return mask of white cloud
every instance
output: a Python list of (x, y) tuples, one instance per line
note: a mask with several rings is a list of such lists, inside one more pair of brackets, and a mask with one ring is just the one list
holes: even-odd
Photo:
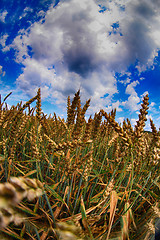
[(136, 80), (129, 84), (128, 85), (126, 88), (126, 94), (129, 94), (130, 95), (126, 101), (122, 102), (122, 105), (129, 109), (129, 110), (133, 112), (134, 111), (138, 110), (140, 105), (139, 106), (140, 98), (138, 96), (136, 90), (135, 92), (135, 88), (139, 82), (140, 81)]
[(146, 91), (141, 95), (141, 99), (142, 98), (146, 95), (148, 94), (149, 96), (149, 92), (147, 91)]
[[(101, 58), (101, 51), (99, 52), (100, 41), (99, 43), (93, 29), (95, 28), (90, 29), (94, 19), (95, 14), (97, 14), (97, 19), (100, 14), (98, 11), (98, 7), (94, 2), (85, 4), (82, 1), (79, 8), (77, 8), (77, 2), (73, 0), (72, 9), (69, 3), (65, 3), (54, 9), (51, 8), (47, 13), (45, 20), (45, 23), (35, 23), (28, 32), (22, 31), (20, 33), (14, 40), (14, 42), (9, 46), (17, 50), (16, 58), (17, 62), (22, 62), (25, 67), (23, 72), (17, 80), (17, 83), (20, 88), (34, 94), (34, 90), (38, 84), (39, 86), (48, 85), (52, 88), (53, 96), (59, 99), (58, 102), (62, 101), (62, 96), (65, 100), (67, 95), (77, 91), (79, 87), (85, 98), (91, 95), (94, 108), (98, 106), (101, 101), (102, 108), (105, 103), (101, 98), (106, 92), (111, 96), (117, 92), (116, 81), (112, 73), (107, 69), (105, 60), (103, 55)], [(31, 58), (28, 53), (28, 46), (31, 46), (34, 53), (33, 57)], [(88, 10), (91, 9), (91, 16), (88, 16)], [(101, 27), (100, 32), (103, 30), (104, 26), (98, 25)], [(60, 94), (54, 94), (54, 91), (58, 92)], [(5, 50), (9, 49), (7, 46)], [(51, 67), (54, 66), (55, 70)], [(65, 11), (65, 15), (62, 18)]]
[(126, 94), (128, 94), (136, 96), (137, 94), (134, 88), (135, 86), (136, 88), (137, 84), (139, 84), (138, 80), (134, 81), (127, 86), (126, 90)]
[(136, 121), (138, 121), (138, 119), (133, 118), (129, 121), (131, 121), (131, 125), (134, 126), (136, 125)]
[[(139, 81), (131, 82), (130, 76), (126, 69), (132, 64), (135, 64), (136, 60), (139, 60), (138, 70), (143, 71), (148, 67), (152, 65), (160, 44), (156, 36), (160, 33), (159, 26), (160, 20), (158, 12), (160, 5), (158, 1), (142, 0), (129, 1), (125, 0), (106, 1), (102, 0), (97, 1), (91, 0), (90, 1), (84, 0), (79, 1), (75, 0), (69, 1), (61, 1), (55, 8), (51, 7), (47, 12), (43, 21), (33, 23), (27, 30), (21, 30), (10, 46), (3, 45), (5, 52), (13, 47), (16, 51), (16, 61), (24, 65), (23, 72), (17, 79), (17, 84), (19, 88), (31, 95), (34, 95), (37, 88), (41, 86), (43, 96), (46, 98), (51, 97), (58, 104), (63, 104), (67, 96), (74, 93), (80, 88), (83, 101), (92, 96), (90, 111), (96, 111), (101, 108), (110, 109), (112, 100), (115, 93), (118, 93), (115, 76), (115, 72), (120, 72), (128, 74), (128, 78), (124, 83), (126, 86), (126, 94), (129, 94), (128, 100), (122, 103), (118, 101), (114, 104), (121, 112), (121, 105), (133, 111), (139, 109), (139, 104), (140, 99), (135, 89)], [(98, 4), (105, 6), (107, 10), (102, 13), (99, 12), (100, 8)], [(117, 28), (112, 27), (115, 22), (117, 24)], [(44, 14), (41, 10), (40, 14)], [(102, 97), (107, 94), (105, 98)]]
[(23, 11), (22, 15), (18, 18), (21, 19), (25, 17), (28, 13), (33, 12), (33, 9), (29, 7), (26, 7)]
[(4, 23), (5, 23), (5, 19), (8, 13), (7, 10), (3, 10), (5, 11), (0, 12), (0, 21)]
[(124, 80), (120, 80), (119, 82), (125, 85), (125, 86), (131, 82), (131, 78), (128, 77)]
[(139, 109), (139, 105), (138, 104), (140, 100), (138, 96), (136, 95), (130, 95), (128, 98), (128, 100), (122, 103), (122, 105), (129, 109), (129, 110), (133, 112), (134, 111), (138, 110)]
[(119, 117), (118, 120), (118, 122), (122, 124), (125, 118), (123, 117)]
[(3, 71), (3, 68), (0, 64), (0, 76), (4, 77), (5, 75), (5, 71)]
[(150, 105), (150, 107), (152, 107), (156, 105), (155, 102), (151, 102)]
[(0, 43), (3, 48), (7, 47), (6, 46), (6, 41), (9, 35), (7, 33), (3, 35), (0, 37)]

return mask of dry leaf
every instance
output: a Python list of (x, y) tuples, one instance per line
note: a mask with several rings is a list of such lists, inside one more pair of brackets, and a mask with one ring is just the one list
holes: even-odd
[(108, 232), (106, 240), (110, 239), (109, 238), (110, 233), (111, 231), (112, 225), (116, 210), (116, 208), (118, 200), (118, 196), (116, 192), (117, 191), (111, 191), (110, 196), (110, 212), (109, 227)]

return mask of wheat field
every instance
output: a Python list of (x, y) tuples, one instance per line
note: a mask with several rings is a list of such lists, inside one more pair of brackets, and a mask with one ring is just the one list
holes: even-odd
[[(102, 109), (92, 117), (86, 120), (85, 115), (90, 103), (90, 98), (82, 107), (80, 97), (80, 91), (77, 92), (72, 100), (68, 96), (67, 105), (67, 120), (62, 119), (54, 113), (53, 117), (44, 114), (41, 105), (41, 92), (39, 88), (37, 94), (22, 106), (22, 101), (9, 109), (5, 103), (10, 94), (7, 95), (5, 99), (0, 101), (0, 219), (0, 239), (6, 240), (10, 239), (29, 240), (49, 240), (53, 239), (70, 240), (82, 239), (101, 240), (150, 240), (155, 234), (155, 220), (160, 217), (160, 181), (159, 177), (160, 159), (160, 131), (156, 129), (154, 123), (150, 119), (151, 132), (144, 131), (149, 105), (149, 95), (144, 96), (137, 122), (134, 129), (128, 119), (124, 120), (122, 126), (115, 121), (116, 110), (107, 113)], [(36, 101), (36, 107), (32, 107), (33, 101)]]

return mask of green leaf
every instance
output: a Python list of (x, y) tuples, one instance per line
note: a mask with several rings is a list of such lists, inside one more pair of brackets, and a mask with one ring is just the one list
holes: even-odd
[(67, 208), (68, 210), (69, 208), (67, 204), (57, 192), (49, 186), (47, 184), (45, 187), (56, 199), (64, 204)]

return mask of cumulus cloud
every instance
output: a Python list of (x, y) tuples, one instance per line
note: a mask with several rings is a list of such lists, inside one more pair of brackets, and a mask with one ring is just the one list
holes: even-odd
[(140, 102), (140, 98), (138, 96), (136, 90), (135, 92), (135, 88), (139, 83), (139, 81), (138, 80), (134, 81), (132, 83), (128, 84), (126, 88), (126, 92), (125, 93), (131, 96), (128, 97), (128, 100), (124, 102), (122, 102), (122, 105), (129, 109), (129, 110), (133, 112), (134, 111), (138, 110), (140, 106), (138, 103)]
[[(157, 38), (157, 30), (160, 35), (159, 25), (160, 21), (158, 11), (160, 7), (159, 1), (141, 0), (129, 1), (125, 0), (121, 1), (87, 0), (71, 0), (67, 1), (62, 1), (54, 8), (51, 6), (42, 20), (33, 24), (26, 30), (21, 30), (11, 45), (4, 47), (3, 52), (13, 48), (16, 50), (16, 62), (24, 64), (23, 73), (17, 78), (17, 86), (24, 91), (33, 96), (38, 86), (42, 87), (44, 97), (51, 97), (59, 104), (63, 104), (67, 96), (72, 94), (80, 88), (82, 93), (82, 99), (85, 100), (92, 96), (92, 104), (90, 109), (96, 111), (101, 108), (109, 109), (113, 98), (114, 94), (118, 93), (117, 84), (115, 76), (115, 72), (126, 72), (129, 66), (138, 62), (137, 71), (143, 71), (148, 67), (152, 65), (160, 44)], [(140, 99), (135, 91), (138, 81), (131, 82), (130, 77), (123, 83), (126, 87), (126, 92), (129, 96), (127, 101), (121, 103), (118, 101), (114, 104), (121, 110), (120, 105), (124, 106), (134, 111), (138, 109)]]

